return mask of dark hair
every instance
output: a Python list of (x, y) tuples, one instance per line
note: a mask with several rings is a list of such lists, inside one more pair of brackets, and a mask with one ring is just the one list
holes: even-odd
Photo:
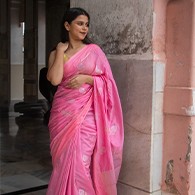
[[(89, 15), (84, 9), (75, 7), (76, 8), (69, 8), (65, 13), (62, 20), (61, 27), (61, 42), (65, 43), (65, 42), (69, 41), (69, 36), (68, 32), (64, 26), (64, 23), (67, 22), (70, 24), (72, 24), (70, 23), (78, 17), (78, 16), (83, 15), (87, 16), (90, 23), (90, 17)], [(87, 35), (83, 41), (83, 43), (88, 44), (92, 42), (88, 37)]]

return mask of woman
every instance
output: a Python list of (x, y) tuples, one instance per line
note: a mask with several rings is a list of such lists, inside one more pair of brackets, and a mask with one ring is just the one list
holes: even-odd
[(53, 169), (48, 189), (47, 195), (117, 195), (116, 185), (121, 165), (122, 157), (123, 135), (123, 127), (121, 106), (117, 90), (108, 61), (104, 53), (97, 45), (88, 43), (87, 37), (90, 17), (86, 11), (80, 8), (70, 8), (65, 14), (63, 19), (64, 41), (59, 43), (55, 51), (51, 52), (49, 59), (49, 66), (47, 76), (48, 80), (54, 85), (59, 85), (53, 101), (49, 123)]

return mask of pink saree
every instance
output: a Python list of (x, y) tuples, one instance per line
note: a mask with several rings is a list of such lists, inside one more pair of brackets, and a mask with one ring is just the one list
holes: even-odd
[[(117, 195), (116, 185), (122, 161), (123, 135), (123, 123), (121, 106), (116, 85), (111, 72), (110, 66), (105, 55), (97, 45), (93, 44), (88, 44), (67, 61), (64, 65), (64, 77), (55, 95), (50, 116), (49, 127), (51, 143), (51, 150), (53, 169), (48, 188), (47, 195)], [(76, 74), (85, 74), (92, 75), (94, 79), (94, 86), (85, 84), (78, 89), (70, 89), (65, 87), (66, 81)]]

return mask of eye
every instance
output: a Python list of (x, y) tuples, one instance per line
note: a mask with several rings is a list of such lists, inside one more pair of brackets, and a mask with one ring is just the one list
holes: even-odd
[(83, 24), (83, 22), (80, 22), (80, 21), (76, 23), (80, 26), (84, 25)]

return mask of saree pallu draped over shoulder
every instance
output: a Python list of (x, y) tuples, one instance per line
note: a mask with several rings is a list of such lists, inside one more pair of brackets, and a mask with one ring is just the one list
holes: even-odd
[[(56, 92), (52, 106), (49, 124), (50, 138), (51, 142), (50, 146), (51, 150), (53, 169), (48, 188), (47, 195), (117, 195), (116, 185), (122, 161), (122, 152), (124, 135), (122, 111), (117, 89), (107, 58), (100, 48), (94, 44), (90, 44), (85, 46), (64, 64), (64, 74), (63, 79)], [(93, 86), (86, 84), (82, 85), (79, 89), (74, 89), (66, 88), (65, 86), (69, 79), (78, 74), (85, 74), (93, 76), (94, 82)]]

